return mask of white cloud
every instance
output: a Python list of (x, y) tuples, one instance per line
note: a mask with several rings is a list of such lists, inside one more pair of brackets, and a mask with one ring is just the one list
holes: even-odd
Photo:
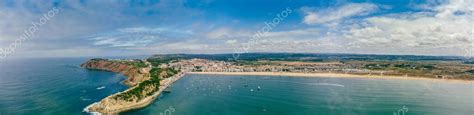
[(141, 27), (137, 27), (135, 28), (126, 28), (118, 29), (114, 31), (97, 35), (92, 36), (88, 36), (93, 40), (93, 45), (99, 46), (118, 47), (128, 48), (131, 47), (144, 47), (149, 45), (156, 41), (160, 40), (164, 40), (171, 41), (168, 39), (172, 39), (185, 37), (189, 36), (194, 33), (191, 31), (184, 31), (166, 28), (157, 28)]
[(474, 41), (473, 34), (474, 16), (472, 7), (469, 7), (465, 4), (474, 4), (473, 1), (468, 2), (461, 0), (453, 0), (442, 5), (435, 7), (435, 12), (410, 13), (368, 18), (364, 20), (369, 24), (365, 25), (356, 24), (355, 28), (350, 29), (350, 31), (346, 33), (345, 40), (351, 41), (350, 46), (357, 49), (369, 52), (383, 52), (377, 49), (384, 49), (385, 53), (415, 54), (436, 55), (464, 55), (466, 49), (472, 48), (472, 44)]
[[(114, 55), (110, 55), (114, 53), (110, 53), (111, 51), (106, 51), (98, 49), (85, 47), (70, 47), (72, 48), (64, 49), (58, 49), (50, 50), (51, 49), (44, 50), (25, 50), (17, 53), (14, 57), (32, 57), (31, 54), (36, 54), (35, 57), (71, 57), (88, 56), (92, 57), (109, 53), (109, 57)], [(118, 55), (122, 55), (123, 53), (122, 54), (116, 53), (115, 54)]]
[(218, 39), (227, 38), (231, 36), (231, 30), (227, 28), (221, 28), (214, 30), (206, 34), (208, 35), (205, 35), (209, 38), (214, 39)]
[[(312, 27), (304, 29), (300, 29), (270, 32), (265, 35), (268, 35), (258, 41), (250, 47), (250, 51), (277, 52), (321, 52), (344, 53), (384, 54), (400, 54), (423, 55), (456, 55), (460, 56), (467, 55), (472, 55), (472, 53), (465, 53), (473, 50), (474, 43), (473, 30), (474, 20), (473, 11), (471, 7), (466, 7), (465, 4), (472, 4), (465, 1), (450, 1), (430, 9), (437, 9), (435, 10), (427, 10), (420, 12), (414, 12), (390, 14), (369, 17), (358, 20), (353, 20), (350, 23), (334, 27)], [(344, 21), (346, 14), (341, 15), (342, 18), (329, 18), (333, 21)], [(245, 44), (246, 39), (238, 41), (243, 42), (237, 44)], [(240, 35), (244, 37), (249, 35)]]
[[(473, 16), (473, 0), (455, 0), (451, 1), (431, 3), (427, 5), (420, 5), (417, 11), (372, 16), (371, 14), (388, 8), (384, 6), (379, 6), (367, 3), (353, 3), (333, 8), (321, 9), (310, 7), (301, 8), (304, 14), (303, 20), (296, 20), (308, 25), (325, 25), (323, 26), (300, 26), (296, 24), (291, 26), (283, 25), (268, 33), (256, 44), (251, 47), (251, 51), (276, 52), (313, 52), (351, 53), (416, 54), (441, 55), (457, 55), (472, 54), (474, 17)], [(131, 50), (142, 53), (228, 53), (234, 51), (236, 45), (247, 42), (251, 39), (255, 31), (251, 31), (252, 27), (237, 29), (230, 27), (218, 27), (219, 24), (207, 23), (197, 26), (190, 25), (187, 29), (194, 28), (195, 32), (181, 29), (146, 27), (137, 27), (135, 26), (167, 24), (169, 22), (180, 22), (188, 14), (199, 15), (199, 11), (183, 8), (176, 9), (175, 5), (162, 4), (131, 8), (137, 12), (148, 12), (148, 9), (157, 7), (156, 12), (168, 14), (161, 16), (154, 16), (144, 19), (136, 14), (127, 13), (129, 8), (127, 4), (116, 3), (108, 4), (103, 1), (92, 1), (86, 5), (70, 1), (65, 1), (68, 8), (62, 7), (60, 14), (41, 30), (32, 40), (38, 40), (33, 42), (25, 42), (22, 51), (39, 50), (28, 54), (37, 54), (55, 50), (54, 54), (73, 55), (75, 51), (88, 52), (80, 55), (99, 55), (103, 53), (127, 49), (124, 53)], [(9, 9), (5, 7), (0, 9), (0, 45), (10, 43), (28, 27), (31, 21), (37, 20), (41, 13), (31, 11), (27, 8)], [(42, 6), (40, 12), (46, 12), (51, 6), (38, 1), (35, 6)], [(74, 38), (91, 34), (85, 42), (83, 38)], [(208, 28), (217, 28), (207, 33)], [(235, 23), (244, 23), (244, 21), (231, 21)], [(104, 9), (103, 4), (107, 4), (109, 8)], [(79, 46), (84, 46), (84, 50), (80, 50)], [(179, 1), (176, 5), (183, 5)], [(136, 27), (134, 28), (122, 28), (124, 27)], [(55, 43), (49, 42), (54, 39)], [(109, 54), (114, 56), (115, 52)], [(181, 26), (179, 23), (174, 26)]]
[[(28, 51), (33, 52), (30, 56), (41, 55), (33, 53), (37, 50), (39, 54), (43, 52), (38, 50), (74, 49), (74, 47), (86, 46), (93, 48), (104, 50), (123, 50), (109, 47), (125, 48), (123, 47), (141, 46), (152, 43), (145, 39), (164, 39), (180, 37), (179, 32), (172, 32), (165, 37), (159, 36), (153, 36), (157, 38), (140, 37), (136, 32), (132, 35), (117, 36), (103, 35), (105, 41), (102, 41), (94, 44), (101, 44), (107, 47), (98, 47), (88, 41), (95, 37), (99, 37), (98, 33), (110, 32), (111, 30), (120, 31), (116, 28), (143, 26), (160, 26), (164, 25), (175, 26), (176, 22), (181, 22), (178, 24), (188, 24), (190, 17), (198, 17), (203, 13), (198, 9), (190, 8), (185, 6), (185, 0), (166, 0), (155, 2), (148, 2), (145, 4), (139, 1), (82, 1), (72, 1), (68, 0), (62, 1), (51, 0), (43, 1), (19, 0), (12, 1), (0, 1), (0, 46), (4, 46), (12, 43), (26, 30), (31, 26), (31, 22), (37, 21), (42, 17), (43, 13), (46, 13), (55, 6), (59, 9), (59, 13), (52, 18), (48, 23), (40, 27), (36, 33), (22, 45), (19, 49), (30, 48), (20, 52)], [(89, 37), (80, 37), (87, 35), (97, 35)], [(141, 33), (150, 33), (145, 31), (141, 31)], [(193, 33), (189, 31), (182, 31), (188, 33)], [(111, 43), (113, 39), (117, 43)], [(126, 31), (135, 31), (133, 30), (123, 30)], [(149, 30), (152, 31), (160, 31), (158, 30)], [(17, 51), (19, 56), (20, 51)], [(12, 56), (18, 54), (14, 53)], [(184, 26), (179, 27), (186, 28)]]
[(231, 40), (227, 40), (226, 43), (229, 44), (233, 44), (237, 43), (237, 40), (233, 39)]
[(223, 53), (226, 51), (230, 51), (229, 47), (226, 45), (222, 43), (223, 44), (213, 44), (206, 42), (208, 41), (197, 39), (189, 39), (185, 40), (181, 40), (176, 42), (162, 43), (153, 44), (153, 45), (147, 47), (143, 47), (133, 48), (135, 50), (145, 51), (154, 54), (173, 53), (173, 54), (178, 53)]
[(303, 21), (303, 23), (310, 25), (312, 25), (331, 22), (340, 21), (340, 20), (355, 16), (361, 16), (369, 14), (377, 10), (378, 10), (378, 6), (373, 4), (365, 3), (352, 3), (336, 8), (332, 8), (321, 10), (315, 9), (317, 8), (303, 7), (302, 9), (305, 14)]
[(283, 38), (288, 39), (312, 39), (320, 37), (323, 34), (321, 30), (317, 28), (310, 28), (306, 29), (300, 29), (296, 30), (280, 31), (270, 32), (265, 35), (268, 35), (264, 38), (269, 39)]
[[(435, 8), (435, 12), (436, 10), (438, 12), (436, 16), (436, 17), (441, 18), (457, 18), (455, 17), (459, 14), (469, 15), (472, 16), (474, 12), (474, 1), (472, 0), (450, 0), (452, 1), (448, 1), (447, 4), (442, 5)], [(472, 22), (472, 17), (471, 20)]]
[(204, 35), (208, 38), (213, 39), (226, 39), (237, 38), (248, 37), (250, 36), (250, 32), (240, 30), (236, 30), (228, 28), (217, 28), (219, 29), (215, 29), (205, 34), (207, 35)]
[(95, 38), (92, 40), (97, 40), (92, 44), (94, 45), (102, 46), (101, 45), (112, 47), (134, 47), (145, 46), (154, 41), (155, 37), (156, 36), (137, 36), (137, 38), (123, 38), (105, 37), (101, 37)]

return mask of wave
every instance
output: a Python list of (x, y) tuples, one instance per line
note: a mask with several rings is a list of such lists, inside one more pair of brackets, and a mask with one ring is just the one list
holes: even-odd
[(95, 89), (100, 90), (106, 88), (105, 86), (102, 86)]
[(342, 87), (346, 87), (343, 85), (339, 84), (325, 83), (310, 83), (308, 84), (315, 85), (322, 85), (333, 86)]
[(97, 104), (98, 104), (98, 102), (94, 102), (96, 103), (93, 103), (89, 105), (83, 109), (83, 112), (88, 113), (91, 115), (101, 115), (101, 113), (97, 112), (93, 112), (89, 111), (89, 108)]
[(89, 101), (93, 99), (85, 98), (81, 96), (80, 99), (83, 101)]

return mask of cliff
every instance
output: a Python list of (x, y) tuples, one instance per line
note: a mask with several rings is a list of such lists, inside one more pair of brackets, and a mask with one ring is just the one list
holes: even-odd
[(161, 92), (174, 82), (183, 76), (183, 73), (176, 70), (164, 67), (162, 68), (158, 68), (156, 67), (152, 69), (150, 62), (139, 60), (118, 60), (96, 59), (91, 59), (80, 66), (89, 69), (93, 69), (102, 70), (120, 73), (125, 74), (128, 78), (123, 82), (131, 87), (126, 90), (109, 96), (103, 99), (99, 102), (94, 103), (90, 105), (83, 110), (86, 112), (95, 112), (103, 114), (117, 114), (121, 112), (144, 107), (148, 105), (161, 94)]
[(148, 80), (150, 75), (149, 74), (150, 67), (144, 67), (142, 68), (135, 65), (130, 61), (128, 62), (111, 60), (101, 59), (92, 59), (88, 61), (82, 64), (81, 63), (81, 67), (89, 69), (92, 69), (101, 70), (113, 72), (120, 73), (128, 77), (127, 78), (127, 79), (123, 81), (126, 85), (130, 86), (134, 86), (143, 81)]

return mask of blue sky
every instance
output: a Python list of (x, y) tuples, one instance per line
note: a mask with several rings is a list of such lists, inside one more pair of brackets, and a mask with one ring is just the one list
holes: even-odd
[[(15, 47), (13, 52), (8, 56), (29, 57), (58, 57), (144, 55), (170, 53), (234, 53), (237, 49), (247, 46), (246, 52), (288, 52), (311, 53), (344, 53), (389, 54), (440, 55), (456, 55), (461, 56), (472, 55), (473, 37), (473, 0), (467, 0), (332, 0), (198, 0), (146, 0), (140, 1), (116, 0), (103, 0), (99, 1), (87, 0), (2, 0), (0, 4), (0, 49), (5, 51), (17, 39), (35, 22), (54, 8), (58, 9), (57, 15), (53, 16), (30, 37)], [(262, 37), (257, 40), (252, 40), (253, 35), (276, 18), (280, 21)], [(288, 10), (292, 10), (285, 18), (276, 16)]]

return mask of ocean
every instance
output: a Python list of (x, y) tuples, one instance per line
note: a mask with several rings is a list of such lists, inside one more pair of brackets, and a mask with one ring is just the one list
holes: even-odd
[(111, 94), (125, 90), (127, 87), (121, 84), (120, 81), (124, 80), (126, 76), (110, 72), (83, 69), (79, 65), (87, 60), (86, 58), (53, 58), (45, 59), (14, 59), (0, 62), (0, 115), (6, 115), (19, 114), (32, 115), (45, 114), (43, 115), (62, 114), (64, 115), (87, 114), (82, 112), (85, 107), (90, 104), (99, 101), (103, 98)]
[[(334, 78), (318, 77), (314, 78), (302, 77), (274, 76), (247, 76), (225, 75), (204, 75), (188, 74), (176, 82), (164, 93), (148, 107), (123, 113), (127, 115), (141, 114), (166, 115), (313, 115), (317, 114), (328, 115), (365, 115), (421, 115), (425, 114), (436, 115), (472, 115), (474, 111), (474, 85), (470, 83), (448, 82), (441, 82), (422, 80), (372, 79), (362, 78)], [(3, 61), (0, 64), (0, 115), (21, 114), (49, 115), (54, 114), (88, 114), (81, 111), (88, 105), (96, 102), (109, 95), (127, 89), (119, 82), (126, 78), (122, 75), (109, 72), (83, 69), (78, 66), (88, 58), (44, 58), (42, 59), (19, 59)]]
[(473, 98), (474, 98), (473, 84), (465, 83), (440, 82), (417, 80), (376, 79), (358, 78), (327, 78), (323, 77), (313, 78), (304, 77), (270, 76), (198, 75), (187, 75), (175, 83), (169, 90), (172, 93), (166, 93), (150, 106), (146, 108), (133, 111), (123, 114), (157, 114), (162, 113), (168, 115), (170, 113), (174, 115), (318, 115), (414, 115), (472, 115), (474, 106)]

